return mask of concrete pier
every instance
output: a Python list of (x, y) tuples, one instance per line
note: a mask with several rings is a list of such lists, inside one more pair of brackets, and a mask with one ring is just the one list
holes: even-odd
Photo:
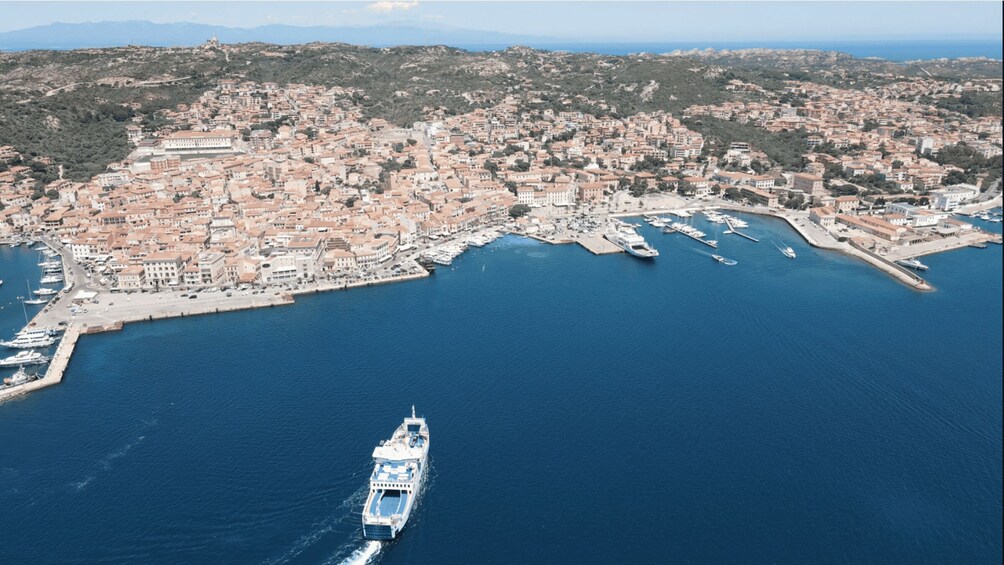
[(581, 246), (595, 255), (599, 255), (619, 253), (624, 252), (621, 248), (602, 237), (579, 237), (576, 241)]
[(745, 233), (744, 233), (731, 228), (724, 233), (728, 234), (732, 234), (740, 236), (744, 238), (753, 242), (759, 242), (759, 240)]

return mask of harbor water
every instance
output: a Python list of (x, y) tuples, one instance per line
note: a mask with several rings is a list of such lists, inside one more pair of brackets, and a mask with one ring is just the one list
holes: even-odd
[[(1002, 523), (1001, 246), (923, 257), (934, 292), (918, 293), (854, 258), (810, 248), (780, 221), (744, 216), (759, 244), (722, 232), (699, 218), (693, 224), (721, 243), (717, 250), (644, 225), (639, 231), (661, 254), (649, 262), (622, 255), (595, 256), (575, 245), (554, 246), (511, 236), (466, 253), (428, 278), (406, 283), (301, 297), (291, 306), (127, 325), (121, 332), (82, 336), (62, 384), (0, 405), (0, 563), (336, 563), (347, 560), (387, 563), (871, 562), (1000, 563)], [(362, 541), (360, 521), (374, 446), (397, 426), (414, 405), (429, 421), (431, 476), (402, 537), (390, 544)], [(33, 252), (4, 248), (1, 253), (4, 301), (36, 261)], [(7, 338), (24, 322), (19, 304), (0, 310)], [(792, 245), (798, 259), (784, 258), (772, 241)], [(716, 263), (711, 252), (736, 260), (735, 267)]]

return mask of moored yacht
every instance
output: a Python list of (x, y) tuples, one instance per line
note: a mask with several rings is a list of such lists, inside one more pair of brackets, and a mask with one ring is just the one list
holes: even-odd
[(404, 420), (389, 440), (383, 441), (373, 450), (374, 469), (370, 479), (370, 491), (362, 513), (363, 537), (376, 540), (392, 540), (399, 534), (406, 524), (423, 484), (423, 479), (427, 471), (427, 462), (429, 447), (429, 432), (425, 419), (417, 417), (412, 406), (412, 416)]
[(19, 349), (46, 348), (54, 344), (56, 340), (54, 336), (38, 331), (32, 331), (27, 333), (23, 332), (18, 334), (14, 339), (6, 341), (0, 341), (0, 345), (10, 348)]
[(0, 366), (13, 366), (36, 365), (48, 363), (50, 358), (36, 351), (21, 351), (14, 355), (0, 360)]
[(49, 296), (54, 295), (58, 293), (58, 291), (54, 289), (42, 287), (33, 291), (36, 295), (41, 296)]

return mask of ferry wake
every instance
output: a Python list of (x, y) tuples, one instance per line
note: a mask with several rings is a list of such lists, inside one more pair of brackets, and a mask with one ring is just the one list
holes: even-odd
[(405, 525), (421, 488), (426, 470), (429, 447), (429, 431), (424, 418), (416, 417), (412, 406), (412, 416), (404, 420), (389, 440), (381, 442), (373, 451), (374, 469), (370, 479), (370, 492), (363, 510), (362, 518), (364, 539), (389, 540), (396, 538)]

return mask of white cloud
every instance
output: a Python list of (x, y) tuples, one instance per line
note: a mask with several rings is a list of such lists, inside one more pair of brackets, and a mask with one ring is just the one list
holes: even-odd
[(401, 0), (384, 0), (371, 3), (372, 4), (367, 5), (367, 9), (376, 12), (386, 13), (398, 10), (409, 10), (417, 7), (419, 3), (418, 0), (403, 1)]

